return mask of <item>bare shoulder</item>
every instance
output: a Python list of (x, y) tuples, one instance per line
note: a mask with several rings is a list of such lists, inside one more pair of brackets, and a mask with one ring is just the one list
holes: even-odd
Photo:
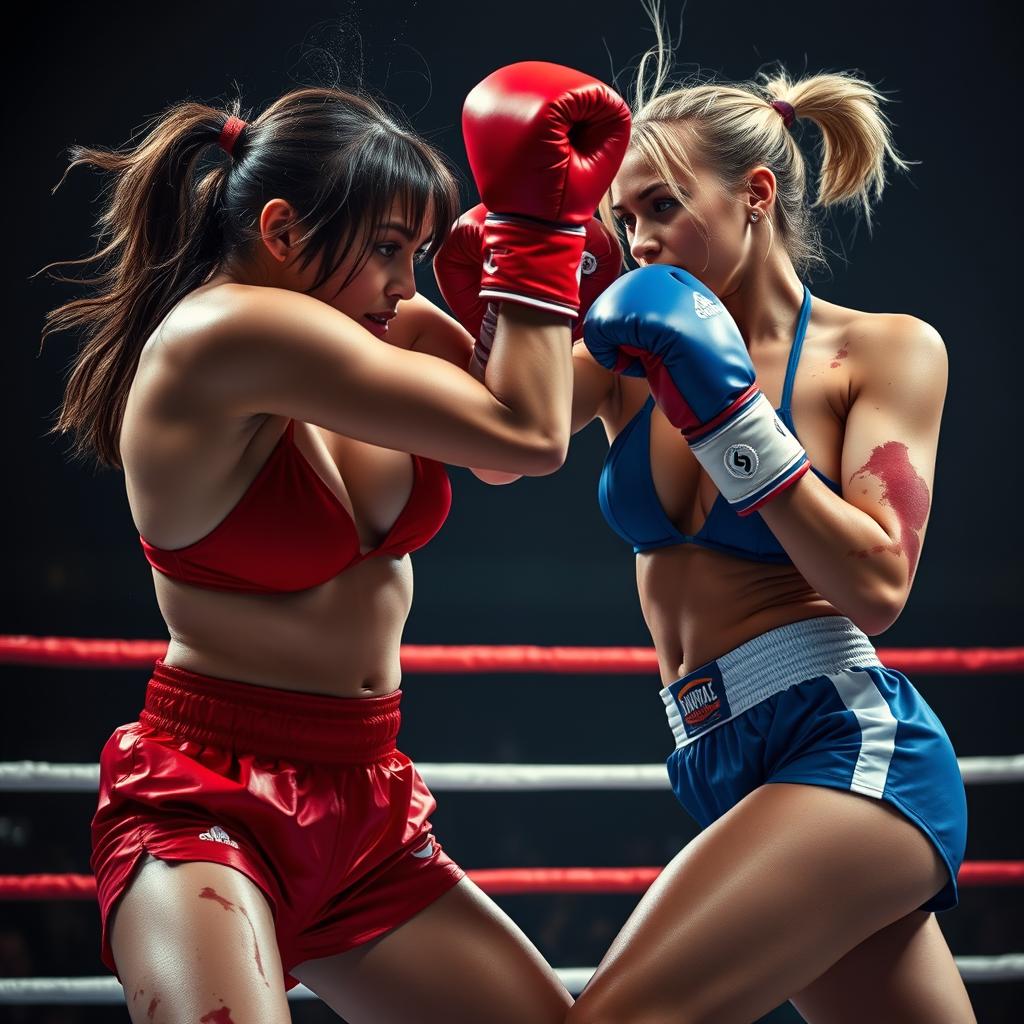
[(327, 321), (336, 328), (340, 321), (349, 322), (348, 317), (319, 300), (302, 293), (271, 287), (227, 283), (190, 294), (175, 308), (149, 340), (144, 354), (162, 359), (183, 368), (217, 353), (229, 354), (236, 346), (278, 341), (283, 347), (308, 334), (322, 321)]
[(947, 355), (943, 339), (934, 327), (920, 318), (904, 313), (873, 313), (821, 302), (821, 311), (826, 325), (838, 345), (838, 350), (848, 362), (851, 384), (855, 392), (859, 386), (910, 379), (944, 385), (947, 372)]
[(902, 359), (916, 360), (922, 358), (945, 361), (946, 353), (944, 341), (938, 331), (924, 320), (906, 313), (874, 313), (842, 308), (841, 340), (849, 349), (852, 357), (861, 356), (865, 361), (890, 363)]
[(192, 414), (204, 406), (231, 413), (237, 399), (261, 393), (266, 382), (316, 374), (343, 355), (351, 365), (376, 346), (368, 334), (349, 317), (320, 300), (299, 292), (271, 287), (228, 283), (189, 294), (169, 315), (145, 345), (138, 374), (153, 399), (163, 395), (177, 411)]

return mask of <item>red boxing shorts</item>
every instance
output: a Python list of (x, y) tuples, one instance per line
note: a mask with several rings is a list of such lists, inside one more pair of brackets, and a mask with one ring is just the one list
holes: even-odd
[(280, 690), (200, 676), (157, 661), (139, 721), (116, 730), (101, 754), (99, 805), (92, 823), (92, 860), (101, 912), (103, 962), (116, 972), (109, 940), (110, 915), (141, 859), (147, 854), (167, 862), (200, 861), (224, 864), (243, 873), (262, 890), (272, 908), (287, 988), (298, 983), (288, 972), (302, 962), (349, 950), (402, 924), (454, 886), (465, 874), (440, 848), (427, 819), (437, 805), (412, 762), (394, 747), (400, 723), (400, 692), (374, 698), (348, 699)]

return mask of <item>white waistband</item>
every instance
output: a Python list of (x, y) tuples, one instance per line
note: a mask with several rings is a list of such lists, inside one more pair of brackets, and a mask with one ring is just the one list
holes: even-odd
[(847, 668), (882, 666), (868, 637), (844, 616), (829, 616), (792, 623), (764, 633), (694, 671), (660, 691), (677, 747), (686, 746), (705, 733), (739, 715), (772, 695), (815, 677), (833, 675)]

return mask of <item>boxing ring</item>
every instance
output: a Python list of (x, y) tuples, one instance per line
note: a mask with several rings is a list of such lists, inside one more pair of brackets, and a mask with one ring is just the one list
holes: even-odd
[[(401, 664), (405, 675), (440, 674), (657, 675), (657, 664), (652, 649), (613, 647), (449, 646), (404, 645)], [(416, 762), (432, 792), (461, 791), (511, 792), (669, 789), (665, 764), (500, 764)], [(165, 652), (166, 642), (18, 636), (0, 636), (0, 664), (95, 669), (148, 669)], [(469, 876), (489, 894), (584, 893), (643, 894), (662, 868), (626, 866), (618, 868), (509, 868), (469, 871)], [(962, 677), (1024, 674), (1024, 647), (1010, 648), (879, 648), (879, 657), (887, 666), (909, 673)], [(124, 1002), (121, 986), (114, 977), (0, 978), (0, 1004), (114, 1004)], [(23, 761), (0, 763), (0, 792), (94, 792), (98, 789), (99, 765)], [(0, 900), (95, 900), (95, 883), (92, 875), (74, 874), (0, 875)], [(1016, 755), (960, 758), (959, 764), (965, 784), (972, 786), (1024, 781), (1024, 752)], [(956, 962), (965, 982), (1024, 981), (1024, 952), (993, 956), (957, 955)], [(1024, 885), (1024, 860), (964, 862), (958, 878), (962, 887)], [(572, 994), (580, 993), (595, 967), (559, 967), (556, 972)], [(290, 1000), (316, 999), (313, 993), (299, 985), (289, 993)]]

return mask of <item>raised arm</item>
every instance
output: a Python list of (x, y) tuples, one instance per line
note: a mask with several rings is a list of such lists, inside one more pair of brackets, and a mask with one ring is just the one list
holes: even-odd
[[(629, 113), (621, 99), (604, 84), (570, 68), (539, 62), (527, 62), (500, 69), (477, 86), (467, 99), (462, 120), (467, 152), (483, 202), (460, 217), (434, 262), (438, 282), (447, 303), (475, 341), (469, 372), (501, 394), (513, 355), (494, 330), (510, 303), (559, 312), (580, 325), (593, 279), (613, 280), (621, 258), (616, 242), (592, 216), (620, 163), (628, 141)], [(508, 483), (517, 474), (477, 472), (490, 483)], [(478, 463), (476, 469), (494, 469)]]
[(192, 415), (202, 416), (205, 409), (236, 418), (269, 413), (299, 419), (357, 439), (459, 465), (480, 465), (532, 475), (551, 472), (562, 463), (568, 439), (571, 360), (566, 322), (547, 312), (512, 306), (502, 316), (498, 328), (502, 343), (515, 352), (500, 387), (489, 389), (457, 367), (434, 356), (380, 342), (351, 319), (321, 301), (293, 291), (233, 285), (223, 287), (218, 315), (203, 329), (155, 354), (165, 364), (152, 377), (176, 402), (193, 404)]
[[(572, 365), (573, 379), (573, 392), (570, 433), (575, 434), (599, 416), (603, 417), (610, 404), (618, 394), (617, 377), (596, 363), (581, 341), (574, 344)], [(473, 467), (471, 471), (482, 481), (492, 485), (501, 485), (514, 482), (525, 474), (512, 473)]]

